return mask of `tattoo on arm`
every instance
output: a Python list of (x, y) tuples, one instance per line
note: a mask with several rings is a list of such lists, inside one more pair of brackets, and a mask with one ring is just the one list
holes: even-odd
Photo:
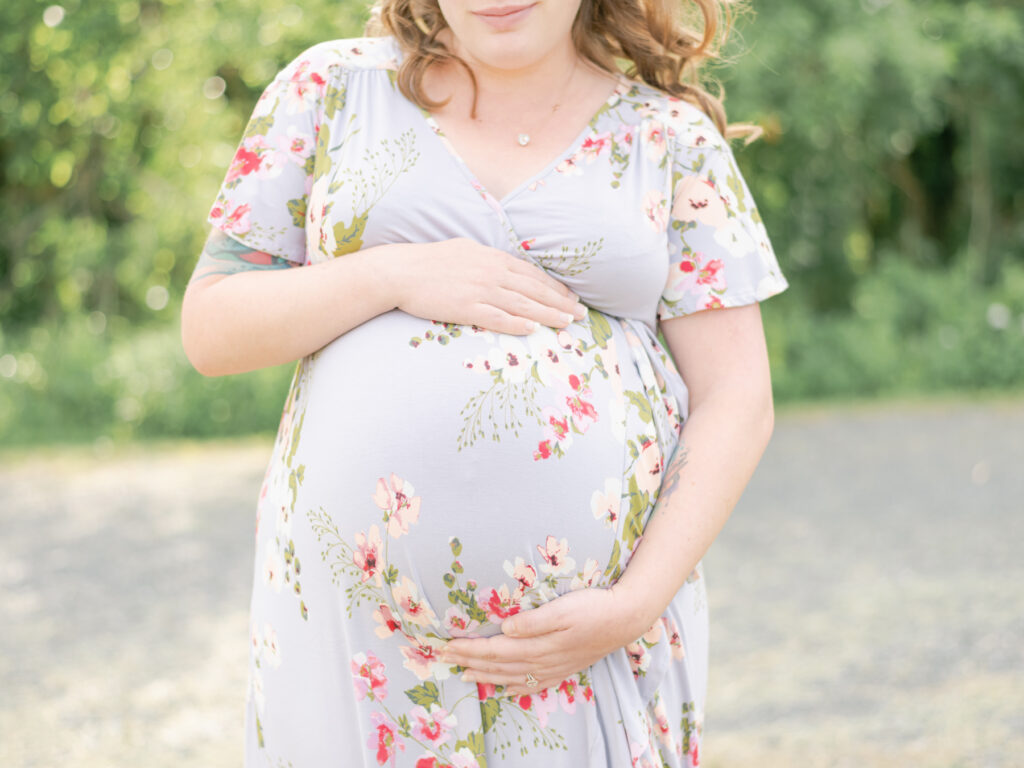
[(189, 283), (211, 275), (228, 275), (251, 270), (275, 270), (301, 266), (293, 261), (253, 249), (235, 240), (217, 228), (213, 228), (205, 244)]
[(664, 471), (664, 475), (657, 502), (659, 507), (668, 502), (679, 486), (681, 471), (687, 462), (688, 452), (687, 446), (680, 440), (669, 462)]

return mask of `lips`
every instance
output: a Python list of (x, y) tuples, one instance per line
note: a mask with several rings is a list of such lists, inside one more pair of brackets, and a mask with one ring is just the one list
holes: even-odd
[(477, 15), (491, 17), (505, 17), (532, 7), (533, 3), (528, 4), (513, 5), (494, 7), (474, 12)]
[(516, 26), (526, 18), (537, 3), (532, 3), (489, 7), (472, 13), (496, 30), (505, 30)]

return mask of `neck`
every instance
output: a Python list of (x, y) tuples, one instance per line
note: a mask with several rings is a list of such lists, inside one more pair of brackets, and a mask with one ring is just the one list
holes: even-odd
[[(452, 52), (461, 58), (469, 66), (476, 80), (478, 91), (486, 99), (499, 99), (503, 101), (514, 101), (518, 98), (534, 100), (537, 93), (559, 87), (577, 65), (578, 56), (574, 45), (570, 39), (538, 60), (514, 69), (493, 66), (475, 57), (446, 29), (439, 36)], [(468, 78), (460, 66), (455, 66), (453, 70), (459, 78)]]

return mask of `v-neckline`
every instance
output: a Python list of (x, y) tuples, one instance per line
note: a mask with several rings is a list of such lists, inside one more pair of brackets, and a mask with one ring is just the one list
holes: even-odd
[(607, 109), (615, 105), (632, 88), (632, 82), (621, 72), (616, 75), (615, 87), (592, 115), (586, 124), (567, 147), (562, 150), (541, 169), (515, 185), (500, 200), (482, 184), (448, 137), (441, 128), (433, 114), (425, 108), (413, 104), (431, 130), (468, 179), (473, 188), (503, 215), (508, 204), (525, 189), (543, 180), (566, 158), (576, 153), (580, 147), (591, 134)]

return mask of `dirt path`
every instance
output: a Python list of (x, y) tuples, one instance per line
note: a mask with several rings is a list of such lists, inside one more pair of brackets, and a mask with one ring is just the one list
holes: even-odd
[[(711, 768), (912, 766), (1010, 768), (1024, 761), (1024, 401), (792, 411), (780, 414), (771, 446), (736, 512), (706, 560), (713, 623), (711, 689), (703, 763)], [(0, 764), (16, 766), (236, 766), (240, 764), (254, 503), (270, 441), (134, 447), (109, 452), (75, 450), (0, 456)]]

